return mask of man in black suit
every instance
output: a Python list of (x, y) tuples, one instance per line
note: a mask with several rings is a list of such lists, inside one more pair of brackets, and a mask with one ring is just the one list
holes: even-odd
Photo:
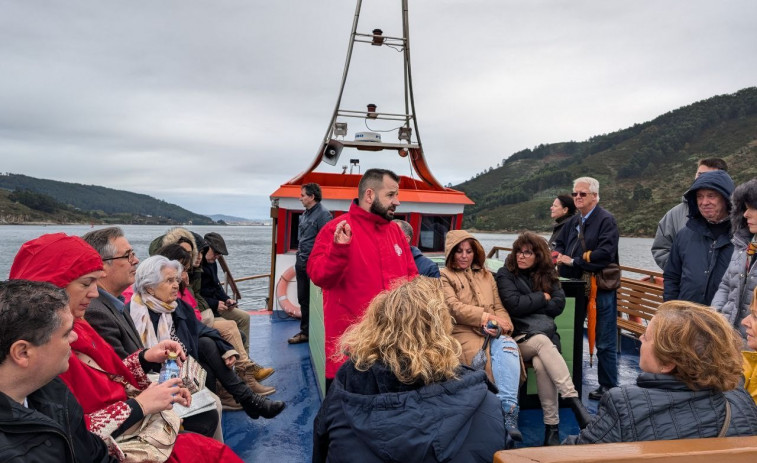
[(86, 233), (83, 237), (103, 258), (105, 274), (97, 283), (99, 296), (91, 301), (85, 313), (85, 318), (92, 326), (115, 350), (122, 359), (144, 347), (130, 316), (124, 312), (124, 303), (120, 298), (123, 292), (133, 283), (137, 265), (139, 261), (127, 239), (123, 236), (123, 231), (117, 227), (110, 227)]

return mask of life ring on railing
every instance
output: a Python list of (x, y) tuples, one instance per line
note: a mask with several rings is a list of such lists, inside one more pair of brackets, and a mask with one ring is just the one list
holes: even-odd
[(301, 310), (299, 306), (294, 305), (292, 301), (289, 300), (288, 295), (288, 284), (296, 280), (296, 274), (294, 266), (291, 266), (282, 273), (276, 287), (276, 297), (280, 306), (281, 306), (288, 315), (298, 318), (301, 318)]

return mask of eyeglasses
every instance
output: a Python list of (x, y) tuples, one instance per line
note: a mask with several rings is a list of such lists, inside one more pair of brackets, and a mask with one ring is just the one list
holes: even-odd
[(571, 194), (574, 198), (579, 196), (583, 198), (593, 193), (587, 192), (572, 192)]
[(103, 262), (107, 261), (111, 261), (121, 259), (127, 259), (130, 264), (134, 264), (136, 260), (136, 255), (134, 250), (133, 249), (129, 249), (124, 255), (116, 257), (105, 258), (104, 257)]
[(520, 251), (516, 252), (516, 255), (520, 257), (529, 258), (535, 255), (534, 254), (532, 251), (528, 250), (524, 251)]

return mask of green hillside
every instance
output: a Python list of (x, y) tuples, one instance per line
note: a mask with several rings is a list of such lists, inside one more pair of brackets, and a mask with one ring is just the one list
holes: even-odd
[[(12, 220), (0, 218), (0, 222), (15, 223), (34, 221), (71, 222), (176, 224), (191, 223), (196, 225), (213, 224), (213, 220), (164, 201), (146, 195), (92, 185), (86, 185), (42, 179), (16, 174), (6, 173), (0, 175), (0, 190), (4, 190), (0, 200), (0, 215), (5, 214), (9, 217), (17, 217)], [(29, 220), (17, 220), (19, 215), (29, 217)]]
[(539, 146), (512, 154), (500, 166), (479, 174), (472, 179), (454, 187), (465, 192), (476, 204), (466, 209), (465, 227), (483, 230), (525, 230), (548, 231), (551, 227), (549, 206), (557, 194), (571, 192), (573, 178), (591, 175), (599, 180), (601, 204), (615, 215), (623, 235), (653, 236), (660, 217), (671, 207), (679, 202), (683, 193), (691, 185), (698, 158), (721, 157), (729, 164), (729, 173), (737, 185), (757, 175), (757, 87), (751, 87), (730, 95), (716, 96), (670, 112), (644, 123), (609, 134), (599, 135), (583, 142), (572, 141)]

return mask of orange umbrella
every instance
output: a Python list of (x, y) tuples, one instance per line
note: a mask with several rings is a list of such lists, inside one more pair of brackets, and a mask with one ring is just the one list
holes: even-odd
[(587, 332), (589, 345), (590, 361), (590, 367), (593, 367), (593, 358), (596, 333), (596, 326), (597, 308), (596, 304), (597, 288), (596, 276), (592, 274), (590, 278), (590, 292), (587, 307)]

